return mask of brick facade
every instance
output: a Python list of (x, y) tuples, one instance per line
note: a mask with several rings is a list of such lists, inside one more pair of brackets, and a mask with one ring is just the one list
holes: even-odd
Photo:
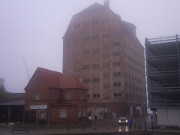
[(100, 104), (108, 108), (105, 103), (111, 103), (116, 106), (115, 104), (122, 104), (126, 106), (121, 108), (128, 111), (126, 114), (136, 115), (135, 111), (140, 105), (142, 113), (146, 113), (146, 98), (145, 75), (144, 52), (143, 47), (139, 41), (136, 36), (136, 27), (132, 24), (124, 21), (108, 7), (95, 3), (72, 17), (72, 19), (63, 38), (63, 74), (72, 74), (76, 76), (85, 86), (88, 90), (88, 103), (91, 104), (91, 103)]
[[(52, 71), (45, 69), (41, 68), (37, 68), (33, 76), (25, 89), (25, 99), (26, 113), (28, 121), (38, 123), (57, 124), (73, 122), (77, 122), (86, 121), (87, 101), (86, 94), (87, 96), (87, 91), (84, 87), (75, 77), (71, 76), (64, 75), (58, 72)], [(62, 111), (62, 116), (61, 114)]]

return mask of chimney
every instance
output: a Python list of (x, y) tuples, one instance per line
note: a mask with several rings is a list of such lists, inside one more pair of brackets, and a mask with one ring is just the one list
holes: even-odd
[(104, 0), (104, 5), (106, 8), (110, 8), (110, 4), (109, 0)]

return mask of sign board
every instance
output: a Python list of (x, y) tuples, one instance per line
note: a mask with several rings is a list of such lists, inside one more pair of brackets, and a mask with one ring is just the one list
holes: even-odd
[(47, 105), (30, 105), (30, 109), (39, 109), (37, 110), (42, 109), (47, 109)]

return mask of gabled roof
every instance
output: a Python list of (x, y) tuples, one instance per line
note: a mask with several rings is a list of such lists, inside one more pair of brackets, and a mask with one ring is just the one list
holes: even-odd
[(78, 80), (77, 79), (75, 76), (71, 75), (61, 75), (60, 80), (60, 87), (63, 88), (79, 88), (84, 89), (84, 87), (82, 83)]
[(60, 82), (59, 81), (60, 75), (63, 75), (59, 72), (50, 70), (43, 68), (38, 67), (37, 69), (38, 73), (39, 71), (40, 73), (45, 80), (48, 86), (48, 87), (53, 88), (59, 88), (60, 86)]
[[(38, 67), (35, 72), (34, 74), (37, 74), (35, 73), (39, 72), (41, 76), (42, 76), (46, 83), (49, 88), (54, 88), (58, 89), (65, 88), (63, 89), (67, 88), (65, 89), (71, 88), (75, 89), (76, 88), (81, 89), (85, 89), (85, 88), (81, 82), (74, 77), (76, 76), (70, 75), (63, 75), (62, 73), (55, 71), (50, 70), (43, 68)], [(31, 79), (27, 86), (29, 85), (32, 79)]]
[(81, 11), (74, 16), (79, 15), (81, 15), (89, 13), (97, 12), (102, 11), (108, 10), (110, 9), (98, 3), (95, 3), (90, 6)]

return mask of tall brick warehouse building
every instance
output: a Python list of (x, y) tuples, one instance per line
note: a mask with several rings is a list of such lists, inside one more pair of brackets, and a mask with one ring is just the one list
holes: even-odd
[(146, 113), (146, 98), (145, 75), (144, 53), (144, 49), (139, 41), (136, 36), (136, 28), (133, 24), (126, 22), (121, 19), (119, 15), (115, 14), (109, 7), (108, 1), (105, 1), (104, 6), (97, 3), (92, 5), (78, 13), (73, 16), (63, 38), (63, 74), (72, 74), (76, 76), (85, 86), (88, 90), (88, 98), (89, 108), (105, 108), (106, 112), (108, 110), (115, 114), (122, 115), (134, 115), (139, 114)]

